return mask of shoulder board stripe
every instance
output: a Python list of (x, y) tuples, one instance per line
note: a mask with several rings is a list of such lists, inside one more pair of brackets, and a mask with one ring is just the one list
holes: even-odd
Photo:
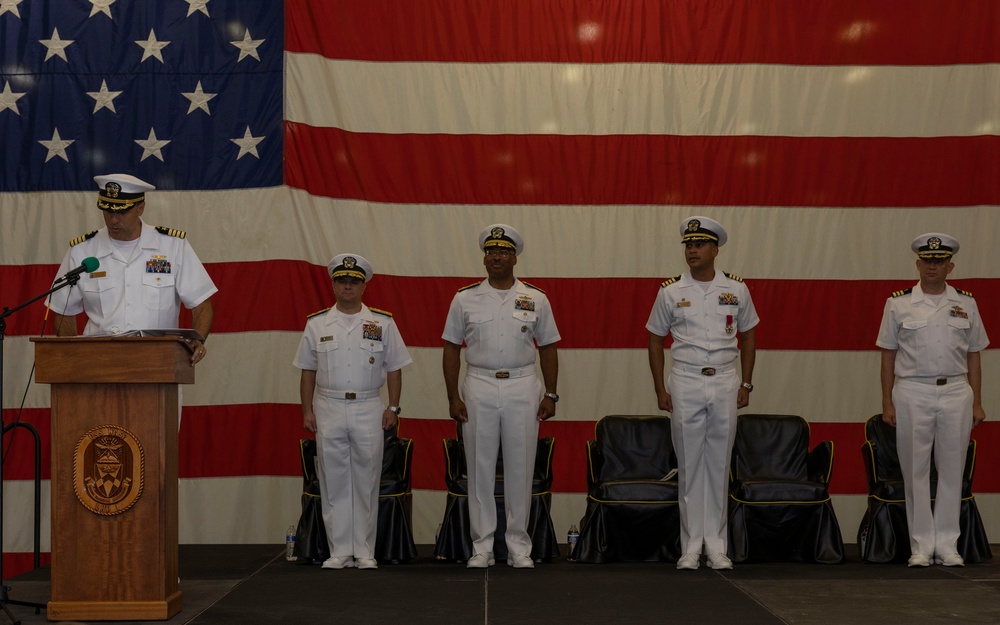
[(544, 294), (545, 292), (544, 290), (530, 283), (522, 281), (523, 282), (521, 283), (530, 288), (538, 291)]
[(170, 228), (163, 226), (158, 226), (154, 229), (160, 233), (166, 235), (182, 239), (186, 238), (186, 232), (181, 230)]
[(70, 248), (92, 238), (99, 232), (95, 230), (80, 236), (73, 239), (69, 242)]
[(971, 292), (961, 289), (956, 289), (958, 293), (959, 293), (968, 297), (973, 298), (974, 298), (973, 294)]
[(374, 313), (383, 315), (391, 318), (393, 316), (390, 312), (380, 309), (372, 307), (369, 307), (369, 310)]
[(482, 282), (477, 282), (475, 283), (458, 289), (458, 292), (460, 292), (478, 287), (481, 283)]
[(912, 292), (912, 287), (907, 289), (892, 292), (892, 296), (893, 298), (911, 294)]
[(668, 286), (680, 280), (681, 276), (679, 275), (668, 279), (661, 283), (661, 288)]
[(306, 319), (310, 319), (317, 316), (325, 313), (329, 311), (332, 307), (327, 307), (329, 308), (326, 308), (308, 315)]
[(742, 278), (738, 276), (727, 272), (723, 272), (726, 277), (732, 280), (734, 280), (738, 282), (743, 282), (743, 278)]

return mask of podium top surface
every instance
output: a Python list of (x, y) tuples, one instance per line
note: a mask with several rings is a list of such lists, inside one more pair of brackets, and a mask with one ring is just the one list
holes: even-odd
[(166, 383), (193, 384), (195, 380), (194, 369), (190, 364), (190, 352), (182, 338), (172, 336), (154, 337), (89, 336), (85, 337), (30, 337), (30, 341), (35, 344), (36, 383)]

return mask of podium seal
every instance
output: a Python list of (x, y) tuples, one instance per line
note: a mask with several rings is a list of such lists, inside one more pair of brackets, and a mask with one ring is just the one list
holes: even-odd
[(143, 489), (144, 459), (141, 444), (131, 432), (119, 426), (105, 425), (90, 430), (82, 436), (76, 447), (73, 469), (73, 483), (76, 496), (83, 505), (94, 513), (102, 515), (116, 515), (128, 510), (138, 499)]

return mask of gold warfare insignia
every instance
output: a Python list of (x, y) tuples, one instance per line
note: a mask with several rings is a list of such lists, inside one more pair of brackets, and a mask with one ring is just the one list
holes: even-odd
[(118, 198), (121, 191), (121, 185), (117, 183), (113, 182), (108, 182), (105, 187), (105, 194), (110, 198)]
[(73, 485), (76, 496), (84, 506), (96, 514), (109, 516), (119, 514), (127, 510), (135, 504), (142, 492), (144, 476), (144, 458), (141, 444), (131, 432), (117, 425), (105, 425), (92, 429), (83, 435), (77, 445), (73, 466)]
[(503, 237), (506, 231), (501, 227), (496, 227), (491, 230), (491, 234), (492, 238), (499, 239)]
[(355, 258), (350, 256), (348, 256), (343, 259), (343, 265), (345, 269), (353, 269), (356, 265), (357, 262)]
[(936, 237), (930, 237), (927, 242), (929, 249), (936, 250), (940, 249), (942, 242), (940, 238)]
[(697, 232), (701, 225), (699, 220), (693, 219), (688, 222), (687, 228), (687, 232), (692, 233)]

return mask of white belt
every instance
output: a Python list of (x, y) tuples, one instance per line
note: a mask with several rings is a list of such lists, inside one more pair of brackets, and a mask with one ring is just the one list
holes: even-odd
[(672, 367), (685, 372), (708, 376), (712, 376), (733, 371), (736, 368), (732, 362), (726, 364), (716, 365), (709, 365), (701, 366), (675, 362)]
[(380, 390), (358, 391), (337, 391), (317, 388), (317, 393), (325, 398), (345, 400), (361, 400), (373, 398), (379, 396)]
[(467, 372), (471, 375), (488, 378), (504, 379), (525, 377), (531, 375), (535, 375), (536, 369), (534, 365), (524, 367), (495, 370), (472, 366), (467, 366)]
[(965, 382), (968, 376), (964, 375), (952, 376), (928, 377), (915, 377), (903, 378), (904, 380), (916, 382), (924, 384), (941, 386), (949, 384), (954, 384), (960, 382)]

